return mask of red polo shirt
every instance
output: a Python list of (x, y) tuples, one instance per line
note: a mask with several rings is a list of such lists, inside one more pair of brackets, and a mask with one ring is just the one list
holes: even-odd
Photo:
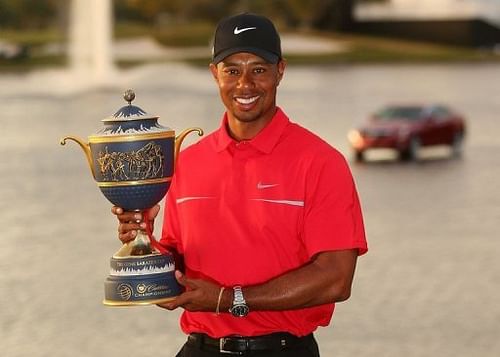
[[(187, 276), (208, 278), (224, 286), (260, 284), (304, 264), (318, 252), (356, 248), (362, 255), (367, 249), (359, 200), (348, 165), (341, 154), (317, 136), (296, 124), (290, 122), (286, 115), (279, 108), (271, 122), (252, 140), (238, 143), (229, 136), (226, 129), (227, 119), (225, 115), (219, 129), (181, 152), (172, 184), (167, 196), (162, 243), (175, 246), (184, 256)], [(202, 332), (214, 337), (233, 335), (261, 335), (279, 331), (286, 331), (299, 336), (307, 335), (318, 327), (328, 325), (334, 309), (334, 303), (304, 309), (285, 311), (251, 311), (246, 318), (237, 318), (228, 313), (217, 315), (212, 312), (183, 312), (180, 325), (185, 333)]]

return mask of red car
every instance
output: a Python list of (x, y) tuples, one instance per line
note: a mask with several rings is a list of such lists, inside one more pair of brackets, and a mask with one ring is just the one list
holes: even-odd
[(446, 145), (450, 146), (454, 155), (460, 155), (465, 133), (465, 121), (463, 117), (444, 105), (397, 105), (395, 106), (388, 106), (376, 113), (363, 125), (359, 128), (349, 132), (348, 139), (354, 151), (355, 159), (359, 161), (365, 160), (365, 152), (370, 149), (381, 148), (388, 148), (397, 150), (401, 160), (417, 160), (419, 149), (424, 146), (441, 145)]

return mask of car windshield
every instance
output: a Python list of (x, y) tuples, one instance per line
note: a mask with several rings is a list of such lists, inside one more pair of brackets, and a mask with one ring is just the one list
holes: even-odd
[(375, 117), (380, 120), (386, 120), (388, 121), (397, 119), (416, 120), (420, 119), (422, 115), (422, 107), (388, 107), (376, 113)]

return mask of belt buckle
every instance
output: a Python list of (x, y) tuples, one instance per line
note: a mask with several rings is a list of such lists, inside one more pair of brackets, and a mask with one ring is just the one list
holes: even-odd
[(224, 349), (227, 338), (222, 337), (222, 338), (219, 339), (219, 351), (220, 353), (238, 355), (242, 355), (242, 353), (237, 351), (229, 351)]

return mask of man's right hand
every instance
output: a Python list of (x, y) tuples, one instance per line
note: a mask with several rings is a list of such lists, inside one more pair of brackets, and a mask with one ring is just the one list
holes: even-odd
[[(143, 220), (143, 212), (136, 212), (124, 211), (121, 207), (113, 206), (110, 211), (115, 215), (116, 215), (119, 221), (118, 232), (119, 232), (118, 237), (122, 243), (126, 243), (130, 241), (134, 240), (137, 235), (137, 230), (146, 228), (146, 224)], [(149, 220), (151, 224), (151, 230), (155, 229), (154, 228), (154, 220), (158, 214), (160, 207), (159, 205), (156, 205), (148, 211), (148, 217), (144, 217)]]

